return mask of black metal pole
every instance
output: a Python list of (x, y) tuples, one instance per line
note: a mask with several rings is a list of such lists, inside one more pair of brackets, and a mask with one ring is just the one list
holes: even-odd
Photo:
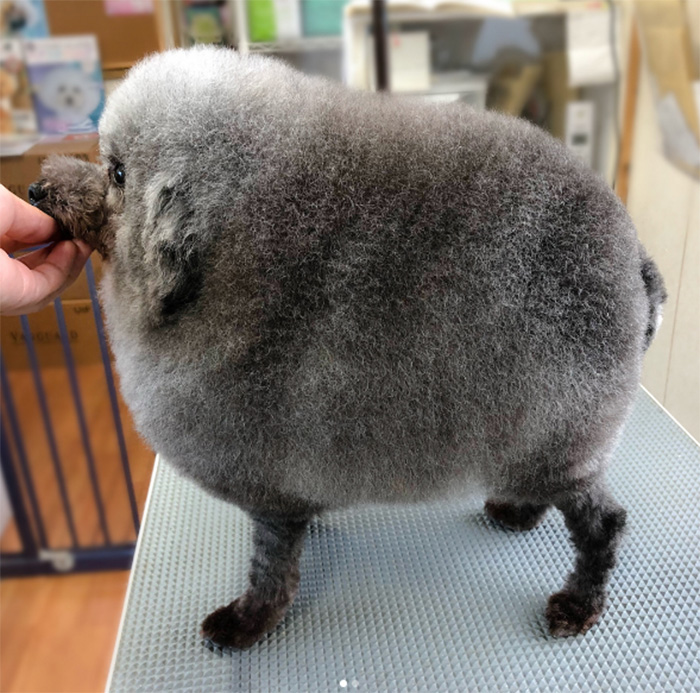
[(372, 19), (374, 42), (375, 68), (376, 86), (378, 91), (390, 92), (389, 58), (388, 55), (388, 25), (386, 5), (386, 0), (372, 0)]
[(0, 463), (15, 521), (22, 545), (22, 554), (26, 556), (35, 557), (38, 551), (28, 515), (25, 508), (20, 484), (16, 474), (11, 452), (4, 424), (0, 428)]
[(107, 545), (112, 543), (106, 516), (104, 504), (99, 484), (94, 456), (90, 440), (86, 418), (79, 387), (77, 374), (61, 299), (54, 299), (54, 307), (64, 354), (64, 358), (78, 422), (86, 460), (89, 478), (91, 483), (100, 525)]
[(73, 548), (77, 548), (79, 543), (72, 511), (58, 448), (49, 410), (48, 402), (42, 380), (39, 364), (27, 316), (21, 314), (20, 321), (33, 377), (37, 398), (52, 461), (62, 503)]
[(98, 339), (113, 417), (120, 453), (120, 457), (136, 536), (138, 536), (140, 525), (138, 510), (129, 464), (127, 448), (122, 424), (117, 395), (100, 305), (99, 304), (92, 262), (89, 258), (85, 267), (88, 281), (88, 285)]
[(45, 527), (36, 493), (33, 479), (22, 437), (22, 431), (18, 420), (9, 380), (3, 360), (0, 353), (0, 388), (5, 405), (5, 413), (9, 422), (9, 427), (13, 437), (19, 468), (32, 512), (40, 548), (48, 548), (48, 542)]

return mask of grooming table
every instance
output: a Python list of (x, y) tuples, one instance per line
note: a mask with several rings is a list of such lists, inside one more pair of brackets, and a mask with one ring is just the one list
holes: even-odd
[(247, 517), (234, 507), (211, 498), (160, 460), (154, 472), (108, 685), (108, 691), (257, 691), (261, 692), (446, 691), (700, 691), (700, 448), (645, 391), (641, 391), (611, 465), (608, 479), (616, 497), (628, 510), (628, 530), (610, 586), (611, 600), (601, 623), (584, 636), (559, 640), (548, 636), (544, 614), (548, 595), (560, 589), (575, 557), (560, 512), (550, 511), (541, 526), (525, 534), (498, 530), (483, 516), (483, 498), (427, 505), (367, 507), (325, 515), (311, 525), (302, 558), (300, 594), (280, 626), (250, 650), (220, 657), (200, 645), (199, 624), (210, 611), (231, 601), (245, 589), (251, 545), (251, 528)]

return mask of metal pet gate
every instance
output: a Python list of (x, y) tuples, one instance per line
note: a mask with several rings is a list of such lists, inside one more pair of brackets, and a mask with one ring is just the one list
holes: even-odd
[(72, 404), (78, 427), (78, 436), (86, 464), (81, 483), (88, 486), (97, 520), (97, 542), (80, 540), (75, 505), (70, 498), (64, 463), (61, 456), (36, 348), (27, 316), (20, 316), (21, 332), (26, 348), (32, 383), (38, 404), (38, 415), (48, 451), (48, 460), (39, 461), (50, 467), (58, 492), (60, 513), (67, 526), (68, 542), (56, 546), (47, 530), (45, 513), (35, 478), (36, 465), (29, 458), (21, 420), (4, 358), (0, 356), (0, 372), (2, 391), (2, 414), (0, 438), (2, 470), (19, 539), (20, 550), (4, 551), (0, 554), (2, 577), (10, 577), (83, 571), (129, 569), (132, 561), (139, 528), (139, 515), (130, 468), (124, 431), (101, 311), (98, 303), (92, 264), (89, 260), (85, 270), (109, 404), (111, 422), (117, 439), (120, 475), (126, 491), (125, 511), (133, 524), (134, 539), (129, 541), (115, 541), (105, 508), (104, 481), (101, 487), (98, 460), (88, 427), (88, 421), (61, 298), (54, 300), (55, 314)]

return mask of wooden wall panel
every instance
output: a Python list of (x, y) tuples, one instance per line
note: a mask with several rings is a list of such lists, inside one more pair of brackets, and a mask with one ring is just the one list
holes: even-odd
[(162, 49), (156, 12), (145, 14), (114, 16), (107, 15), (103, 0), (51, 0), (45, 4), (50, 31), (53, 36), (84, 34), (93, 34), (97, 36), (103, 68), (109, 70), (115, 70), (127, 68), (147, 54)]
[(697, 408), (697, 399), (691, 392), (698, 373), (697, 342), (693, 345), (700, 318), (693, 310), (692, 291), (697, 295), (698, 280), (692, 278), (692, 260), (693, 245), (688, 235), (690, 229), (697, 227), (697, 212), (693, 213), (693, 205), (700, 191), (700, 184), (668, 161), (663, 154), (650, 72), (642, 61), (639, 96), (635, 124), (632, 163), (629, 187), (628, 208), (644, 245), (658, 264), (665, 280), (669, 296), (660, 332), (645, 357), (642, 383), (696, 438), (700, 438), (700, 420)]
[(691, 209), (685, 243), (677, 303), (676, 319), (673, 333), (665, 398), (665, 405), (677, 419), (696, 439), (700, 441), (700, 185), (696, 185), (692, 194)]

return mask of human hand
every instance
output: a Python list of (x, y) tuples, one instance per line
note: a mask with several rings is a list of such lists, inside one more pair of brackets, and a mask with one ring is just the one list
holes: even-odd
[[(60, 240), (55, 222), (52, 218), (14, 195), (0, 184), (0, 315), (17, 315), (40, 310), (54, 299), (78, 277), (92, 250), (88, 244), (78, 240)], [(16, 259), (12, 258), (8, 254), (33, 246), (45, 244), (52, 244)]]

